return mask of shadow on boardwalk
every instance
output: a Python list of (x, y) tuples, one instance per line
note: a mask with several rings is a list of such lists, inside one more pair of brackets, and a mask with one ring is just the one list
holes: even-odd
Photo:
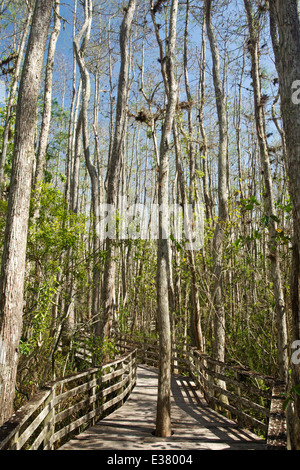
[(127, 402), (119, 409), (63, 446), (61, 450), (265, 450), (265, 441), (248, 431), (240, 428), (237, 424), (209, 408), (205, 401), (190, 379), (177, 375), (172, 375), (172, 426), (174, 434), (169, 438), (158, 438), (152, 435), (155, 427), (157, 385), (157, 370), (146, 366), (139, 366), (137, 373), (137, 384)]

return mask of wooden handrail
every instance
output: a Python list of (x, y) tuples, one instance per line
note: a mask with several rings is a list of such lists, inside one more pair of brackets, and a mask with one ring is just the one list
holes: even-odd
[(267, 443), (267, 450), (286, 450), (287, 446), (287, 435), (286, 416), (283, 410), (283, 404), (285, 400), (285, 388), (284, 384), (280, 383), (275, 383), (272, 392), (272, 397), (270, 411), (270, 416), (268, 428)]
[[(262, 374), (237, 366), (218, 361), (192, 347), (187, 344), (177, 344), (173, 342), (172, 347), (172, 372), (187, 373), (192, 377), (196, 385), (200, 389), (209, 405), (216, 410), (222, 412), (242, 425), (251, 429), (256, 433), (263, 434), (267, 440), (267, 449), (283, 448), (287, 447), (285, 414), (282, 410), (284, 393), (279, 394), (278, 390), (284, 390), (284, 385), (276, 382), (274, 377)], [(137, 348), (137, 361), (157, 367), (158, 361), (158, 340), (126, 334), (120, 334), (117, 339), (117, 344), (124, 351), (133, 347)]]
[(264, 375), (214, 360), (205, 354), (201, 353), (194, 348), (190, 348), (189, 353), (191, 369), (190, 367), (191, 374), (195, 382), (202, 392), (206, 400), (212, 408), (224, 412), (232, 418), (237, 420), (240, 424), (251, 428), (255, 431), (260, 431), (267, 435), (268, 425), (268, 421), (270, 414), (270, 405), (274, 380), (272, 377)]
[(136, 350), (133, 350), (115, 361), (77, 373), (50, 383), (45, 386), (27, 403), (21, 408), (6, 422), (0, 428), (0, 450), (38, 450), (43, 449), (48, 450), (57, 448), (79, 432), (111, 412), (125, 401), (136, 384)]

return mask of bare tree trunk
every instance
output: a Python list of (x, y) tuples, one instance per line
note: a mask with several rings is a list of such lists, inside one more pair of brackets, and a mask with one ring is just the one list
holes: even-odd
[[(158, 249), (157, 272), (157, 289), (159, 344), (160, 357), (159, 364), (158, 396), (157, 405), (156, 428), (156, 435), (162, 437), (166, 437), (171, 435), (171, 392), (170, 388), (171, 372), (171, 333), (170, 318), (168, 294), (169, 294), (169, 267), (170, 257), (169, 253), (170, 247), (167, 235), (169, 226), (169, 212), (168, 208), (169, 200), (169, 162), (170, 142), (172, 131), (178, 95), (178, 86), (176, 82), (174, 66), (177, 26), (178, 0), (173, 0), (171, 6), (168, 45), (165, 61), (161, 61), (162, 73), (164, 79), (167, 99), (167, 106), (165, 118), (162, 129), (160, 148), (159, 175), (158, 194), (158, 205), (164, 209), (159, 212), (159, 228)], [(161, 44), (155, 19), (155, 15), (152, 3), (151, 13), (159, 44)]]
[(269, 254), (271, 270), (271, 274), (273, 281), (273, 292), (274, 296), (277, 322), (278, 338), (277, 344), (278, 348), (278, 355), (279, 373), (281, 380), (287, 383), (288, 375), (287, 329), (285, 306), (280, 266), (280, 256), (276, 241), (277, 232), (276, 231), (277, 225), (274, 219), (275, 213), (275, 209), (273, 193), (273, 186), (266, 134), (265, 129), (265, 117), (263, 100), (261, 91), (259, 57), (259, 44), (257, 34), (257, 26), (254, 19), (251, 2), (248, 0), (244, 0), (248, 21), (250, 36), (249, 49), (251, 57), (252, 67), (252, 76), (254, 92), (254, 100), (255, 114), (257, 133), (264, 179), (265, 193), (265, 208), (266, 214), (270, 219), (269, 225), (270, 227)]
[[(77, 96), (76, 87), (76, 68), (77, 64), (75, 52), (73, 46), (73, 72), (72, 93), (72, 97), (70, 115), (68, 135), (68, 149), (66, 159), (66, 182), (64, 191), (65, 199), (67, 207), (71, 206), (73, 201), (70, 202), (71, 197), (70, 192), (71, 192), (72, 178), (72, 169), (74, 153), (74, 143), (75, 139), (74, 122), (76, 122), (76, 94)], [(74, 42), (76, 34), (77, 3), (77, 0), (75, 0), (74, 3), (73, 31), (73, 42)], [(78, 93), (79, 96), (79, 90)]]
[[(93, 273), (92, 315), (93, 320), (99, 315), (100, 295), (100, 274), (97, 259), (97, 254), (100, 248), (100, 239), (97, 231), (97, 227), (100, 221), (100, 176), (98, 170), (97, 162), (92, 163), (90, 151), (88, 111), (91, 91), (90, 79), (90, 75), (85, 63), (85, 51), (90, 39), (91, 28), (92, 24), (93, 4), (93, 0), (85, 0), (84, 8), (85, 10), (85, 20), (82, 28), (74, 40), (74, 49), (76, 58), (80, 71), (82, 83), (82, 108), (80, 113), (83, 142), (83, 147), (87, 169), (91, 180), (92, 191), (92, 200), (93, 230), (94, 234), (93, 243), (94, 254)], [(96, 149), (97, 147), (97, 139), (96, 141)]]
[(219, 130), (218, 180), (218, 190), (219, 212), (218, 220), (216, 225), (213, 243), (213, 269), (215, 281), (214, 299), (215, 311), (213, 329), (214, 327), (213, 355), (215, 359), (222, 361), (225, 359), (225, 314), (222, 289), (222, 280), (224, 227), (228, 218), (228, 206), (227, 161), (227, 144), (228, 140), (226, 111), (224, 93), (221, 81), (220, 72), (220, 68), (219, 53), (212, 23), (211, 18), (211, 0), (205, 0), (207, 30), (213, 61), (213, 76), (215, 91)]
[[(205, 0), (206, 18), (207, 32), (209, 40), (213, 63), (213, 77), (218, 118), (219, 134), (218, 176), (218, 218), (215, 229), (213, 243), (213, 249), (214, 303), (213, 332), (212, 347), (212, 355), (214, 359), (225, 362), (225, 343), (226, 339), (225, 320), (225, 302), (223, 292), (223, 246), (225, 231), (225, 226), (228, 220), (228, 157), (227, 153), (228, 147), (227, 120), (225, 96), (224, 95), (224, 88), (221, 81), (219, 52), (211, 18), (211, 0)], [(221, 388), (226, 389), (226, 383), (218, 379), (215, 381)], [(220, 394), (220, 398), (224, 403), (228, 403), (228, 397)], [(218, 372), (218, 365), (215, 370)]]
[[(299, 8), (297, 0), (269, 0), (270, 10), (270, 27), (277, 71), (279, 78), (279, 87), (281, 102), (281, 109), (284, 130), (286, 138), (287, 166), (289, 179), (289, 187), (293, 208), (293, 227), (294, 231), (291, 288), (292, 318), (292, 341), (300, 341), (300, 181), (299, 177), (300, 171), (300, 136), (299, 101), (294, 94), (299, 90), (300, 70), (300, 35)], [(290, 431), (291, 447), (300, 451), (300, 397), (296, 393), (293, 405), (294, 425)], [(292, 387), (300, 384), (300, 364), (291, 364), (292, 370)]]
[[(187, 256), (189, 264), (189, 268), (191, 273), (191, 289), (192, 305), (191, 328), (191, 335), (193, 343), (199, 350), (204, 351), (204, 341), (201, 324), (201, 315), (198, 283), (196, 266), (194, 252), (193, 250), (187, 250)], [(175, 146), (176, 162), (181, 200), (181, 202), (183, 209), (183, 214), (185, 221), (185, 226), (190, 229), (188, 237), (191, 241), (192, 224), (187, 209), (187, 203), (185, 191), (185, 184), (183, 176), (184, 171), (182, 161), (182, 155), (177, 128), (177, 124), (174, 120), (173, 126), (173, 130)]]
[[(187, 0), (186, 11), (186, 20), (184, 40), (184, 67), (185, 85), (188, 104), (188, 123), (189, 139), (188, 146), (190, 165), (190, 202), (194, 210), (198, 200), (198, 190), (196, 182), (196, 163), (195, 152), (193, 142), (192, 102), (192, 96), (190, 90), (188, 68), (188, 44), (189, 22), (190, 2)], [(197, 348), (202, 351), (204, 350), (204, 342), (201, 325), (201, 315), (198, 283), (194, 252), (193, 250), (188, 250), (187, 254), (189, 262), (191, 274), (192, 315), (192, 321), (194, 341)], [(178, 175), (180, 183), (182, 204), (183, 206), (184, 216), (187, 220), (186, 226), (190, 228), (189, 238), (191, 242), (192, 228), (192, 220), (189, 220), (189, 215), (186, 210), (186, 200), (183, 177), (183, 173), (181, 153), (177, 133), (177, 126), (174, 122), (174, 129), (175, 145), (177, 148), (177, 160), (180, 167), (178, 170)]]
[(15, 391), (15, 384), (18, 360), (18, 351), (22, 328), (23, 304), (23, 295), (27, 239), (32, 170), (34, 154), (34, 140), (36, 128), (37, 101), (39, 96), (41, 75), (45, 49), (50, 22), (53, 0), (37, 0), (36, 2), (21, 80), (17, 107), (12, 171), (2, 264), (0, 290), (0, 425), (12, 414)]
[(25, 47), (29, 29), (32, 19), (33, 10), (33, 6), (29, 5), (29, 10), (25, 26), (19, 46), (17, 59), (8, 103), (7, 108), (6, 117), (3, 134), (2, 149), (1, 157), (0, 162), (0, 189), (4, 183), (4, 174), (7, 152), (9, 140), (9, 133), (11, 122), (11, 115), (14, 102), (16, 97), (18, 84), (21, 68)]
[(44, 103), (41, 129), (39, 143), (36, 166), (35, 175), (34, 186), (38, 191), (38, 187), (43, 180), (43, 176), (46, 160), (46, 154), (48, 143), (50, 127), (52, 104), (52, 95), (53, 73), (55, 54), (57, 42), (61, 28), (61, 23), (59, 15), (60, 13), (60, 0), (56, 0), (54, 11), (54, 27), (50, 39), (48, 51), (48, 55), (46, 69), (45, 87), (43, 105)]
[[(114, 137), (108, 168), (107, 181), (107, 203), (115, 207), (117, 203), (121, 165), (123, 160), (124, 142), (126, 132), (126, 116), (128, 97), (128, 82), (129, 60), (129, 41), (132, 22), (136, 6), (136, 0), (131, 0), (125, 10), (124, 18), (121, 26), (120, 35), (121, 63), (118, 88), (118, 93)], [(110, 336), (110, 329), (114, 311), (115, 270), (116, 272), (114, 240), (107, 239), (106, 248), (107, 253), (104, 272), (102, 288), (102, 308), (101, 317), (98, 334), (103, 339)]]
[(201, 143), (199, 147), (200, 157), (202, 161), (203, 179), (203, 194), (205, 205), (205, 212), (206, 218), (212, 225), (212, 200), (210, 192), (209, 183), (208, 171), (207, 152), (207, 140), (204, 125), (204, 115), (205, 93), (205, 79), (206, 57), (206, 37), (205, 30), (206, 20), (205, 7), (203, 10), (202, 38), (201, 52), (199, 62), (200, 73), (199, 84), (199, 124), (200, 134), (202, 139)]

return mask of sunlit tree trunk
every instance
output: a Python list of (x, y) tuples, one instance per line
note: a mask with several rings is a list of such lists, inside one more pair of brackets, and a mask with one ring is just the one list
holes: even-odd
[[(156, 432), (156, 436), (166, 437), (171, 435), (171, 392), (170, 388), (171, 372), (171, 329), (168, 294), (169, 296), (169, 271), (170, 253), (169, 238), (167, 235), (169, 228), (169, 165), (170, 143), (178, 95), (178, 87), (175, 76), (175, 70), (174, 66), (177, 29), (178, 0), (173, 0), (171, 6), (168, 44), (165, 61), (162, 61), (162, 73), (164, 80), (167, 99), (167, 107), (162, 129), (159, 157), (158, 205), (164, 209), (159, 211), (159, 227), (157, 273), (157, 292), (158, 314), (159, 344), (160, 357), (159, 362), (158, 397), (157, 403)], [(157, 38), (160, 45), (160, 39), (157, 33), (157, 25), (152, 7), (152, 17), (156, 30)]]
[[(299, 6), (297, 0), (270, 0), (270, 26), (276, 65), (279, 78), (279, 87), (281, 102), (281, 110), (286, 141), (287, 164), (290, 194), (293, 206), (293, 227), (294, 231), (293, 248), (293, 257), (291, 283), (292, 327), (292, 341), (300, 341), (300, 177), (300, 113), (299, 95), (300, 65), (300, 37)], [(291, 432), (291, 444), (294, 449), (300, 449), (300, 397), (295, 392), (294, 396), (295, 402), (291, 405), (294, 409), (294, 428)], [(292, 364), (292, 386), (300, 385), (300, 364)]]
[[(218, 119), (219, 137), (218, 172), (218, 218), (215, 229), (213, 241), (213, 265), (214, 287), (213, 295), (214, 311), (212, 334), (212, 355), (214, 359), (224, 362), (225, 356), (226, 326), (224, 288), (223, 257), (223, 248), (226, 225), (228, 220), (228, 167), (228, 132), (226, 106), (226, 102), (224, 94), (224, 88), (221, 80), (219, 51), (213, 26), (211, 13), (212, 1), (206, 0), (205, 4), (206, 24), (213, 64), (213, 78)], [(226, 389), (226, 384), (223, 380), (216, 379), (216, 382), (221, 388)], [(220, 399), (225, 403), (229, 403), (226, 395), (220, 395)], [(216, 365), (216, 372), (220, 369)]]
[(36, 2), (20, 85), (16, 116), (14, 147), (12, 170), (6, 227), (2, 262), (0, 288), (0, 424), (12, 414), (15, 391), (15, 384), (19, 352), (18, 351), (22, 328), (23, 304), (24, 298), (23, 294), (30, 199), (32, 170), (34, 154), (34, 141), (36, 129), (37, 104), (40, 88), (41, 75), (46, 44), (50, 22), (53, 0), (37, 0)]
[(222, 268), (223, 270), (223, 245), (225, 228), (228, 218), (228, 195), (227, 172), (227, 146), (228, 142), (227, 127), (227, 119), (224, 93), (221, 80), (219, 52), (211, 18), (211, 12), (212, 0), (205, 1), (207, 31), (213, 62), (213, 77), (215, 92), (219, 131), (218, 179), (218, 194), (219, 212), (214, 235), (213, 246), (213, 270), (215, 286), (214, 293), (214, 301), (215, 311), (213, 329), (213, 355), (215, 359), (222, 361), (225, 359), (225, 314), (222, 283), (223, 279)]
[(25, 48), (29, 30), (32, 19), (33, 10), (33, 6), (29, 3), (29, 9), (24, 30), (23, 32), (18, 50), (18, 54), (11, 87), (7, 108), (6, 114), (6, 118), (4, 128), (2, 140), (2, 149), (0, 161), (0, 188), (4, 183), (4, 173), (6, 160), (9, 141), (9, 133), (11, 124), (11, 120), (12, 110), (16, 97), (19, 80), (24, 53)]
[(34, 185), (37, 190), (39, 190), (38, 186), (40, 185), (43, 180), (43, 175), (46, 162), (46, 154), (49, 137), (51, 116), (52, 104), (53, 69), (54, 65), (56, 47), (61, 28), (61, 21), (59, 16), (60, 12), (60, 0), (56, 0), (54, 11), (54, 25), (49, 44), (47, 62), (43, 106), (44, 104), (41, 128), (35, 174)]
[[(116, 207), (118, 198), (119, 182), (122, 159), (123, 161), (124, 142), (126, 134), (126, 117), (128, 97), (128, 82), (129, 60), (129, 43), (131, 27), (136, 5), (136, 0), (130, 0), (128, 6), (124, 8), (125, 12), (120, 31), (120, 39), (121, 61), (119, 77), (117, 105), (114, 132), (114, 137), (112, 145), (112, 149), (109, 161), (107, 177), (107, 204)], [(102, 339), (110, 337), (111, 322), (114, 314), (114, 303), (115, 275), (116, 269), (114, 240), (107, 239), (106, 248), (107, 253), (106, 258), (102, 286), (101, 311), (101, 316), (98, 333)]]
[(270, 268), (273, 281), (273, 290), (275, 302), (278, 336), (278, 357), (280, 379), (287, 383), (288, 375), (287, 328), (285, 306), (280, 264), (280, 256), (276, 240), (277, 234), (276, 230), (277, 225), (274, 219), (275, 213), (275, 209), (273, 191), (273, 185), (266, 133), (266, 125), (263, 99), (261, 91), (260, 75), (259, 54), (258, 27), (255, 21), (253, 14), (252, 6), (250, 0), (244, 0), (248, 21), (250, 37), (249, 42), (249, 50), (251, 58), (252, 68), (252, 75), (254, 94), (254, 102), (256, 126), (261, 159), (261, 164), (263, 171), (264, 182), (265, 206), (266, 216), (269, 217), (270, 237), (269, 244), (271, 245), (269, 249)]

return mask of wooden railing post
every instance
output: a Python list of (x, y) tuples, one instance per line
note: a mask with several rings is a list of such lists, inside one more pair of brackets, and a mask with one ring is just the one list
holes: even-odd
[(146, 339), (144, 336), (142, 345), (143, 353), (143, 361), (146, 365), (147, 363), (147, 352)]
[(52, 391), (47, 401), (45, 402), (45, 406), (47, 406), (47, 402), (49, 401), (50, 405), (50, 411), (44, 422), (44, 426), (48, 428), (48, 431), (44, 439), (43, 444), (43, 449), (46, 450), (51, 450), (53, 449), (52, 442), (52, 436), (54, 435), (55, 429), (55, 409), (54, 402), (56, 393), (56, 389), (55, 384), (52, 389)]
[(286, 391), (284, 383), (275, 383), (272, 391), (272, 395), (270, 411), (270, 415), (268, 427), (267, 444), (267, 450), (287, 450), (287, 440), (286, 417), (285, 413), (283, 410), (283, 405), (285, 398), (284, 392)]
[[(90, 397), (92, 402), (91, 409), (93, 412), (96, 410), (96, 385), (96, 372), (94, 372), (91, 374), (91, 378), (92, 382), (95, 382), (95, 383), (90, 390)], [(94, 415), (91, 420), (91, 426), (94, 426), (96, 421), (96, 417)]]
[[(239, 425), (243, 425), (244, 423), (243, 419), (242, 418), (242, 407), (240, 398), (241, 396), (241, 389), (238, 385), (236, 388), (237, 400), (236, 406), (238, 413), (236, 416), (237, 421)], [(234, 371), (234, 376), (236, 381), (239, 382), (240, 382), (241, 378), (241, 374), (237, 371)]]

